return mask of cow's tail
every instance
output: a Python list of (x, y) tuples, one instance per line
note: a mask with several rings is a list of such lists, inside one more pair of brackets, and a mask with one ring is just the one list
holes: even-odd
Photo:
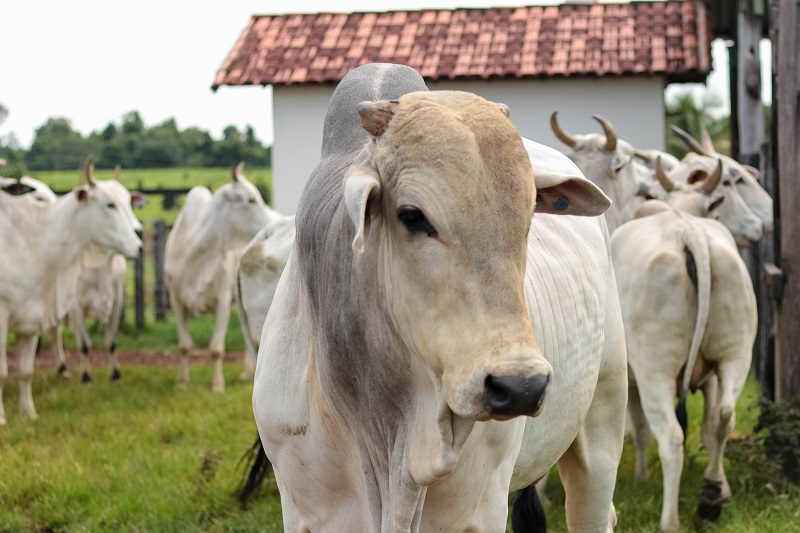
[(546, 533), (547, 530), (545, 513), (537, 492), (535, 483), (517, 491), (513, 502), (512, 515), (512, 529), (514, 533)]
[(238, 487), (235, 492), (236, 497), (243, 507), (259, 492), (264, 480), (271, 470), (271, 463), (267, 457), (260, 437), (257, 435), (256, 440), (239, 461), (240, 465), (243, 463), (247, 473)]
[(705, 333), (709, 314), (711, 286), (711, 277), (710, 254), (708, 244), (705, 233), (701, 227), (693, 222), (689, 216), (679, 214), (686, 223), (686, 229), (682, 239), (686, 248), (687, 257), (686, 262), (690, 277), (692, 277), (692, 266), (695, 276), (692, 280), (696, 284), (698, 305), (695, 326), (690, 346), (688, 359), (685, 367), (678, 405), (676, 409), (676, 416), (683, 431), (685, 442), (688, 425), (688, 420), (686, 408), (686, 401), (690, 386), (691, 378)]

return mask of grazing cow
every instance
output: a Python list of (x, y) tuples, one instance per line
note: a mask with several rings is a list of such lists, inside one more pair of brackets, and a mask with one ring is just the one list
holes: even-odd
[(2, 390), (8, 375), (6, 345), (9, 331), (15, 332), (20, 394), (20, 414), (32, 418), (36, 417), (31, 388), (36, 343), (41, 332), (54, 327), (66, 316), (74, 298), (83, 254), (87, 252), (102, 253), (121, 253), (129, 257), (136, 257), (142, 245), (122, 207), (126, 199), (120, 197), (117, 188), (92, 179), (88, 184), (77, 187), (54, 203), (41, 203), (29, 195), (15, 196), (0, 191), (0, 265), (0, 425), (7, 423), (2, 403)]
[(262, 333), (253, 394), (254, 413), (265, 450), (275, 469), (286, 531), (504, 531), (508, 489), (530, 485), (558, 461), (566, 487), (567, 520), (573, 530), (610, 530), (615, 520), (611, 499), (620, 455), (627, 386), (623, 332), (603, 213), (610, 202), (563, 154), (522, 139), (507, 117), (508, 109), (466, 92), (428, 92), (419, 73), (402, 65), (367, 64), (348, 73), (334, 92), (325, 120), (321, 158), (306, 187), (297, 212), (297, 235)]
[(54, 203), (57, 199), (55, 193), (44, 183), (34, 178), (27, 176), (23, 176), (18, 179), (0, 177), (0, 186), (7, 194), (15, 195), (30, 194), (32, 198), (43, 203)]
[[(722, 503), (731, 493), (723, 468), (723, 455), (728, 436), (734, 425), (734, 407), (748, 374), (757, 325), (754, 294), (749, 276), (729, 230), (719, 222), (707, 218), (721, 201), (711, 196), (722, 176), (722, 165), (719, 161), (716, 172), (696, 184), (680, 186), (671, 182), (659, 166), (658, 175), (668, 193), (668, 204), (656, 200), (645, 203), (636, 219), (621, 226), (612, 236), (611, 245), (622, 309), (631, 375), (629, 405), (637, 456), (636, 473), (641, 479), (647, 475), (646, 452), (653, 432), (657, 441), (663, 472), (664, 493), (660, 529), (666, 532), (679, 531), (678, 494), (683, 461), (683, 446), (686, 428), (685, 402), (688, 390), (703, 389), (705, 406), (702, 436), (710, 455), (697, 513), (708, 520), (718, 517)], [(748, 211), (742, 214), (760, 232), (762, 223)], [(737, 191), (730, 186), (723, 197), (723, 206)], [(678, 410), (674, 412), (674, 397), (680, 397)]]
[(269, 224), (257, 234), (244, 251), (239, 261), (236, 275), (238, 316), (243, 334), (245, 349), (241, 379), (252, 379), (254, 374), (256, 358), (264, 323), (275, 294), (276, 287), (287, 261), (295, 239), (295, 217), (293, 215), (280, 218)]
[(632, 219), (635, 212), (648, 192), (652, 179), (652, 172), (635, 159), (636, 151), (629, 143), (619, 138), (610, 122), (597, 115), (592, 116), (603, 126), (604, 134), (571, 135), (564, 130), (557, 121), (557, 112), (553, 112), (550, 119), (551, 129), (557, 138), (573, 150), (568, 155), (588, 179), (594, 183), (613, 201), (605, 215), (611, 234), (621, 224)]
[(189, 383), (189, 353), (193, 345), (187, 322), (189, 313), (197, 314), (209, 311), (215, 313), (215, 324), (209, 348), (214, 361), (213, 392), (223, 392), (225, 385), (222, 370), (225, 337), (229, 321), (237, 256), (259, 230), (280, 215), (266, 206), (258, 190), (242, 174), (243, 162), (232, 169), (232, 182), (222, 186), (213, 195), (207, 187), (198, 186), (191, 189), (166, 242), (164, 267), (165, 279), (169, 292), (171, 308), (175, 318), (181, 355), (176, 385), (182, 389)]

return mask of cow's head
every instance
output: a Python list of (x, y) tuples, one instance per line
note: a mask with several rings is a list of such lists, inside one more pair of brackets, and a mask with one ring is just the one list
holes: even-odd
[(94, 251), (105, 253), (120, 253), (130, 258), (137, 257), (142, 246), (142, 242), (135, 232), (141, 229), (141, 224), (132, 214), (130, 203), (130, 194), (117, 180), (99, 181), (93, 177), (93, 165), (88, 159), (84, 164), (84, 175), (87, 183), (74, 188), (72, 194), (78, 204), (80, 225)]
[(207, 208), (207, 215), (203, 218), (202, 227), (195, 237), (198, 243), (203, 242), (213, 234), (220, 238), (224, 249), (240, 248), (248, 244), (251, 239), (267, 224), (277, 218), (277, 214), (267, 207), (257, 188), (243, 176), (244, 162), (237, 164), (231, 170), (232, 180), (215, 191)]
[(717, 153), (705, 127), (701, 123), (701, 130), (703, 142), (699, 142), (683, 130), (673, 125), (672, 129), (687, 145), (692, 151), (683, 159), (692, 162), (705, 158), (722, 160), (723, 166), (722, 184), (726, 186), (731, 185), (735, 186), (744, 201), (753, 213), (761, 220), (764, 234), (772, 233), (774, 226), (773, 200), (760, 184), (758, 180), (760, 174), (759, 170), (748, 165), (743, 165), (726, 155)]
[[(471, 420), (506, 419), (521, 415), (535, 415), (541, 412), (552, 369), (537, 345), (523, 290), (528, 249), (527, 236), (535, 208), (548, 213), (601, 214), (608, 205), (608, 199), (585, 179), (550, 180), (537, 191), (530, 159), (518, 131), (507, 117), (508, 109), (466, 92), (437, 91), (406, 94), (396, 101), (362, 102), (358, 108), (363, 126), (373, 137), (344, 179), (344, 200), (354, 227), (353, 272), (370, 301), (378, 301), (387, 315), (382, 318), (410, 356), (409, 369), (421, 368), (437, 384), (448, 409), (439, 418), (449, 420), (452, 414)], [(604, 206), (585, 197), (586, 184)]]
[(656, 177), (667, 194), (667, 202), (678, 209), (700, 216), (714, 218), (727, 227), (740, 247), (746, 247), (763, 237), (763, 222), (753, 213), (731, 181), (724, 178), (722, 159), (688, 154), (680, 164), (672, 169), (668, 176), (658, 161), (656, 165)]
[(598, 115), (592, 116), (603, 128), (605, 134), (572, 135), (565, 131), (557, 120), (557, 112), (553, 112), (550, 119), (550, 126), (555, 136), (562, 142), (571, 148), (572, 152), (569, 156), (588, 179), (597, 185), (613, 202), (614, 208), (606, 214), (611, 232), (624, 221), (624, 213), (630, 201), (641, 202), (636, 198), (648, 195), (653, 175), (645, 166), (635, 159), (635, 150), (629, 143), (619, 138), (612, 124)]

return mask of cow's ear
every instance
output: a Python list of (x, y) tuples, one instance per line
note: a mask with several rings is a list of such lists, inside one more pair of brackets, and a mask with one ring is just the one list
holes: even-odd
[(757, 179), (761, 176), (761, 172), (759, 169), (749, 165), (741, 165), (756, 179)]
[(86, 186), (77, 186), (73, 190), (78, 201), (80, 202), (87, 201), (89, 194), (88, 190)]
[(352, 246), (353, 252), (357, 254), (363, 253), (365, 237), (369, 230), (371, 219), (370, 206), (380, 198), (381, 190), (380, 182), (375, 171), (367, 167), (358, 167), (349, 173), (344, 182), (344, 195), (346, 207), (355, 227), (356, 231)]
[(399, 103), (397, 100), (382, 100), (378, 101), (364, 101), (358, 104), (357, 108), (360, 116), (362, 126), (367, 132), (376, 137), (380, 137), (385, 131), (394, 114), (394, 112)]
[(535, 212), (552, 214), (586, 216), (598, 216), (604, 213), (611, 206), (611, 200), (595, 185), (587, 179), (575, 177), (567, 179), (555, 185), (537, 189), (536, 205)]
[(557, 150), (523, 138), (523, 144), (528, 154), (533, 171), (536, 188), (536, 205), (535, 212), (540, 213), (586, 216), (600, 216), (611, 206), (611, 200), (595, 185), (584, 177), (579, 168), (568, 158)]

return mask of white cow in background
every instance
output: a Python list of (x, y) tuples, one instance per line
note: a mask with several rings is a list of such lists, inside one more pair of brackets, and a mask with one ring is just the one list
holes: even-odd
[(257, 188), (242, 175), (243, 162), (232, 169), (232, 182), (224, 185), (212, 194), (207, 187), (198, 186), (191, 189), (166, 242), (164, 270), (166, 283), (169, 290), (171, 308), (176, 322), (181, 356), (177, 378), (177, 387), (187, 387), (189, 380), (189, 353), (194, 345), (188, 329), (188, 314), (215, 313), (215, 325), (209, 348), (214, 361), (213, 391), (222, 392), (225, 386), (222, 368), (225, 338), (229, 320), (238, 255), (259, 230), (281, 215), (266, 206)]
[(618, 137), (611, 123), (597, 114), (592, 117), (602, 125), (605, 134), (580, 134), (572, 135), (566, 132), (557, 121), (557, 112), (553, 112), (550, 119), (551, 129), (557, 138), (573, 150), (568, 156), (574, 162), (587, 178), (599, 187), (612, 201), (612, 205), (605, 214), (610, 234), (620, 225), (632, 219), (636, 210), (643, 201), (653, 180), (651, 171), (645, 166), (635, 159), (636, 152), (632, 145)]
[(280, 218), (269, 224), (257, 234), (244, 251), (239, 261), (237, 271), (237, 296), (238, 316), (244, 337), (245, 351), (241, 379), (252, 379), (255, 368), (256, 358), (264, 323), (273, 299), (278, 282), (288, 259), (295, 239), (295, 217), (293, 215)]
[[(657, 441), (663, 473), (664, 494), (660, 527), (663, 532), (679, 531), (678, 500), (686, 425), (685, 402), (689, 390), (703, 389), (705, 406), (702, 436), (710, 455), (697, 513), (703, 518), (713, 520), (719, 516), (722, 502), (732, 495), (723, 468), (723, 455), (728, 436), (734, 425), (734, 407), (748, 374), (757, 325), (754, 294), (747, 270), (738, 254), (735, 242), (729, 230), (719, 222), (704, 218), (739, 194), (734, 187), (718, 187), (722, 174), (722, 163), (718, 161), (716, 171), (693, 184), (673, 183), (658, 165), (658, 179), (667, 192), (667, 203), (651, 200), (643, 205), (636, 219), (619, 227), (610, 240), (625, 328), (629, 366), (632, 372), (629, 395), (629, 410), (633, 424), (637, 458), (636, 473), (641, 479), (647, 475), (647, 450), (653, 432)], [(749, 222), (751, 234), (761, 233), (761, 221), (741, 202), (732, 204), (744, 208), (739, 220)], [(676, 394), (680, 399), (677, 413), (673, 410)], [(728, 189), (715, 196), (718, 188)]]
[(67, 314), (74, 298), (83, 254), (87, 252), (112, 254), (121, 253), (129, 257), (136, 257), (142, 244), (123, 208), (127, 199), (119, 197), (118, 188), (91, 179), (88, 184), (77, 187), (54, 203), (42, 203), (28, 195), (16, 196), (0, 191), (0, 275), (0, 425), (7, 423), (2, 403), (2, 389), (7, 379), (7, 345), (9, 331), (15, 332), (20, 396), (20, 414), (32, 418), (36, 417), (31, 388), (36, 343), (41, 332), (55, 327)]
[(321, 158), (304, 191), (297, 214), (297, 237), (264, 327), (256, 369), (253, 404), (261, 439), (275, 470), (286, 531), (503, 531), (506, 525), (508, 489), (530, 485), (558, 461), (565, 485), (567, 521), (573, 531), (609, 531), (617, 519), (611, 502), (621, 450), (627, 385), (624, 338), (603, 213), (610, 202), (564, 155), (533, 143), (524, 143), (507, 117), (508, 109), (465, 92), (427, 91), (420, 74), (401, 65), (369, 64), (350, 71), (334, 91), (325, 120)]

